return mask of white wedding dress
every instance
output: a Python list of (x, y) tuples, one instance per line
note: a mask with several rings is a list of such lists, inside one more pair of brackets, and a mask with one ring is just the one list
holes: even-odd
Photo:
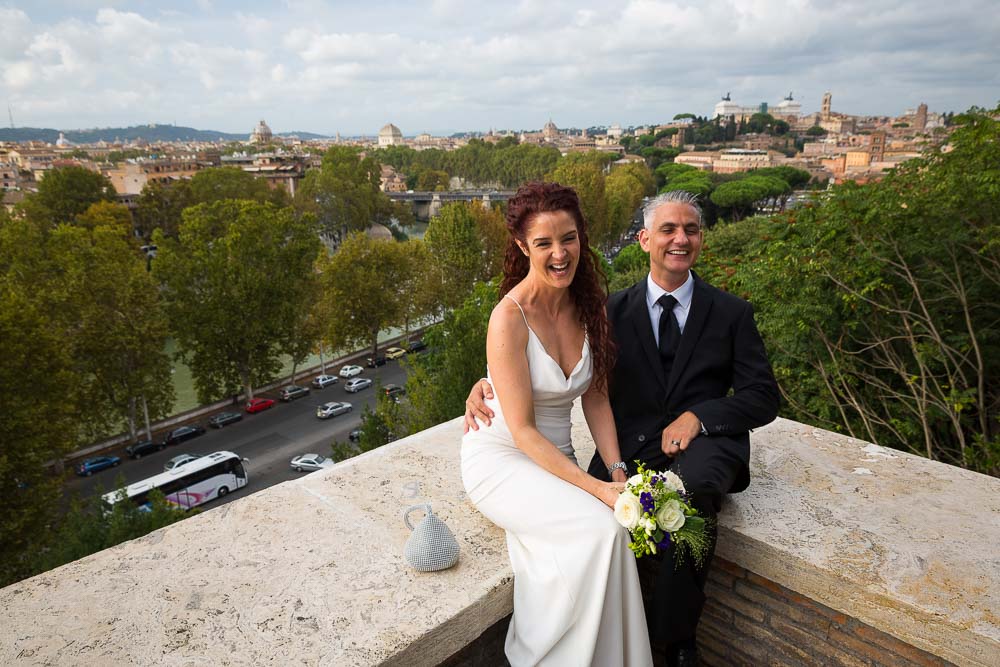
[[(506, 639), (505, 652), (511, 665), (594, 666), (607, 667), (652, 665), (652, 660), (634, 556), (630, 550), (628, 532), (615, 521), (612, 510), (592, 495), (544, 470), (516, 447), (505, 421), (497, 398), (486, 401), (495, 414), (491, 426), (467, 433), (462, 442), (462, 477), (469, 498), (484, 515), (506, 531), (509, 555), (514, 575), (514, 612)], [(582, 357), (568, 378), (529, 327), (527, 354), (533, 397), (536, 425), (540, 432), (574, 462), (570, 416), (572, 402), (586, 391), (592, 378), (592, 362), (589, 345), (585, 339)]]

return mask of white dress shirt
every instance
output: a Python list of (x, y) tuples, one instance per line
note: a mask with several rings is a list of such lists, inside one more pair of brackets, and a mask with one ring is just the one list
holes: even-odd
[(654, 282), (651, 275), (647, 275), (647, 291), (646, 298), (650, 321), (653, 328), (654, 339), (659, 346), (659, 324), (660, 318), (663, 313), (663, 309), (657, 301), (664, 294), (670, 294), (679, 302), (674, 306), (673, 313), (682, 334), (688, 317), (692, 300), (694, 284), (690, 270), (687, 279), (679, 288), (672, 292), (668, 292)]

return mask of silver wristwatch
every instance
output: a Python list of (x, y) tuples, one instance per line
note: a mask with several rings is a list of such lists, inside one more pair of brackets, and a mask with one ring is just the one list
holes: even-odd
[(608, 467), (608, 472), (609, 476), (613, 474), (614, 470), (619, 469), (623, 470), (627, 475), (627, 469), (625, 461), (619, 461), (615, 463)]

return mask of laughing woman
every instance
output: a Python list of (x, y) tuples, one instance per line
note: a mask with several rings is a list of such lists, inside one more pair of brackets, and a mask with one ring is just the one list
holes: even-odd
[(582, 396), (582, 408), (603, 461), (621, 461), (607, 390), (607, 378), (614, 359), (597, 259), (588, 246), (586, 228), (575, 191), (557, 184), (535, 182), (524, 185), (508, 203), (507, 224), (510, 236), (506, 254), (500, 302), (491, 313), (487, 337), (487, 373), (496, 397), (486, 402), (496, 415), (490, 424), (467, 433), (462, 444), (462, 476), (469, 498), (486, 517), (505, 530), (514, 575), (514, 611), (504, 648), (511, 665), (652, 665), (639, 584), (627, 534), (614, 518), (612, 508), (625, 483), (624, 464), (614, 465), (610, 484), (588, 475), (576, 462), (570, 437), (572, 401)]

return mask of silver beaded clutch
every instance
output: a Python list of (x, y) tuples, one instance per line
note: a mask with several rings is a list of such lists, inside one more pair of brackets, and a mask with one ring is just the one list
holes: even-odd
[[(415, 570), (427, 572), (447, 569), (455, 564), (459, 557), (459, 546), (454, 536), (446, 524), (433, 514), (430, 504), (418, 504), (407, 509), (403, 515), (404, 522), (412, 532), (404, 547), (404, 558)], [(414, 528), (408, 516), (415, 510), (423, 510), (426, 515)]]

